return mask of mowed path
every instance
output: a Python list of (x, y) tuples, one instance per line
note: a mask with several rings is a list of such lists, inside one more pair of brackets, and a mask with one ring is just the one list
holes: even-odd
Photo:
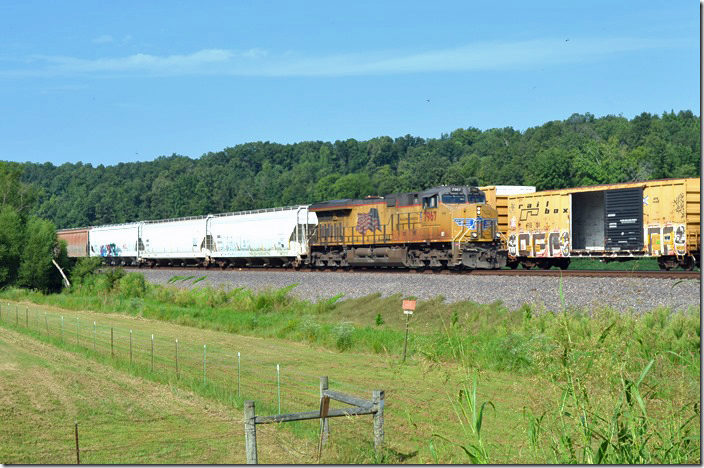
[[(78, 415), (79, 425), (86, 417), (102, 431), (110, 432), (113, 419), (118, 440), (104, 439), (109, 446), (126, 447), (107, 458), (98, 458), (96, 462), (123, 463), (243, 463), (245, 459), (241, 410), (211, 401), (177, 388), (140, 379), (0, 327), (0, 395), (4, 398), (0, 418), (10, 417), (16, 427), (1, 430), (5, 439), (10, 431), (13, 449), (0, 449), (1, 461), (29, 463), (75, 463), (75, 454), (70, 450), (73, 442), (73, 422)], [(433, 463), (430, 441), (444, 463), (466, 463), (463, 452), (432, 436), (437, 433), (457, 442), (467, 443), (450, 400), (455, 401), (465, 374), (453, 364), (435, 363), (420, 358), (401, 365), (399, 356), (334, 352), (275, 338), (258, 338), (200, 329), (124, 315), (65, 310), (29, 304), (29, 317), (36, 311), (64, 315), (67, 325), (80, 316), (81, 323), (87, 323), (156, 335), (171, 342), (177, 337), (185, 350), (189, 343), (196, 348), (207, 342), (209, 360), (241, 354), (245, 362), (259, 366), (243, 387), (244, 398), (268, 398), (273, 407), (276, 390), (275, 364), (281, 364), (283, 408), (295, 411), (317, 410), (319, 376), (328, 375), (333, 389), (369, 399), (372, 389), (385, 390), (385, 444), (394, 462)], [(517, 463), (520, 450), (527, 442), (523, 436), (516, 439), (515, 428), (522, 420), (522, 410), (539, 396), (545, 397), (546, 390), (529, 378), (483, 371), (478, 392), (479, 401), (491, 400), (499, 410), (484, 422), (484, 431), (511, 452), (494, 454), (497, 462)], [(257, 426), (259, 463), (315, 463), (318, 442), (312, 437), (301, 437), (284, 425)], [(373, 439), (371, 417), (331, 419), (331, 440), (322, 461), (368, 463)], [(34, 457), (30, 448), (39, 433), (49, 434), (65, 452)], [(130, 424), (133, 414), (145, 421), (166, 417), (165, 423)], [(131, 441), (153, 440), (153, 444), (141, 448), (129, 446)], [(4, 414), (12, 407), (21, 408), (27, 415)], [(221, 372), (236, 373), (235, 363)], [(307, 424), (315, 431), (317, 420), (296, 424)], [(184, 443), (170, 443), (183, 436)], [(22, 458), (6, 456), (18, 452)]]

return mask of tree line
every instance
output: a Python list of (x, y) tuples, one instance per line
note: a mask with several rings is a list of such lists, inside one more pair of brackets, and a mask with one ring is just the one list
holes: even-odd
[(3, 163), (5, 170), (21, 174), (22, 190), (11, 195), (29, 214), (50, 220), (61, 228), (197, 215), (310, 203), (318, 201), (419, 190), (443, 184), (492, 185), (535, 185), (538, 190), (675, 177), (700, 177), (700, 117), (687, 110), (659, 115), (644, 113), (631, 119), (613, 115), (597, 118), (591, 114), (574, 114), (565, 120), (552, 121), (521, 132), (510, 127), (481, 130), (471, 127), (428, 139), (408, 135), (396, 138), (383, 136), (364, 141), (349, 139), (332, 142), (310, 141), (293, 144), (252, 142), (205, 154), (196, 159), (180, 155), (162, 156), (150, 162), (122, 163), (112, 166), (70, 163), (60, 165), (27, 163)]
[(65, 243), (58, 242), (55, 223), (30, 214), (38, 208), (38, 189), (21, 181), (21, 168), (16, 165), (0, 164), (0, 185), (2, 196), (0, 200), (0, 288), (12, 285), (47, 292), (61, 290), (62, 278), (52, 261), (56, 261), (63, 269), (70, 265)]

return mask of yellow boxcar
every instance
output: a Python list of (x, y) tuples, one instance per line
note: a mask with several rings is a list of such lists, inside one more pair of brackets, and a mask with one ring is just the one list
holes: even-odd
[(656, 257), (662, 270), (679, 266), (685, 269), (692, 269), (700, 263), (700, 178), (687, 178), (582, 187), (508, 196), (508, 265), (514, 268), (519, 264), (529, 268), (535, 266), (546, 268), (553, 266), (567, 268), (571, 257), (593, 257), (608, 261), (620, 261), (641, 257)]
[(360, 199), (335, 200), (311, 205), (308, 210), (316, 213), (318, 221), (317, 231), (311, 240), (311, 265), (321, 267), (377, 266), (419, 268), (500, 268), (506, 264), (506, 254), (500, 248), (496, 209), (487, 204), (484, 193), (475, 187), (444, 186), (432, 188), (422, 192), (406, 193)]
[(494, 207), (497, 211), (498, 229), (501, 234), (501, 243), (503, 251), (507, 249), (507, 238), (505, 234), (508, 232), (508, 225), (509, 221), (508, 214), (508, 197), (512, 195), (517, 195), (537, 192), (535, 186), (517, 186), (491, 185), (478, 188), (486, 194), (486, 203)]

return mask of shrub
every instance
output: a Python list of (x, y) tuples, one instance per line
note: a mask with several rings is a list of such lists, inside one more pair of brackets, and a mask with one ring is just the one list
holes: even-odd
[(147, 284), (143, 274), (139, 273), (130, 273), (119, 279), (119, 287), (120, 295), (125, 298), (141, 298), (145, 296), (147, 291)]
[(352, 335), (354, 331), (354, 328), (351, 323), (347, 322), (342, 322), (333, 328), (332, 332), (335, 339), (335, 343), (336, 347), (339, 351), (345, 351), (351, 348), (353, 343)]

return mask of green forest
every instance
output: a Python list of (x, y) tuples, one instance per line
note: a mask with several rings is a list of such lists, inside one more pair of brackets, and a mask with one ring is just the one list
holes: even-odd
[[(383, 136), (364, 141), (349, 139), (332, 142), (312, 141), (289, 144), (255, 142), (242, 144), (195, 158), (174, 154), (147, 162), (121, 163), (114, 166), (68, 163), (57, 166), (50, 163), (0, 163), (0, 183), (4, 184), (3, 206), (10, 203), (31, 215), (52, 221), (59, 228), (106, 224), (311, 203), (324, 200), (418, 190), (445, 184), (498, 185), (535, 185), (538, 190), (664, 178), (700, 176), (700, 117), (685, 109), (660, 115), (645, 113), (630, 119), (620, 116), (596, 117), (590, 113), (578, 114), (521, 131), (509, 127), (481, 130), (471, 127), (428, 139), (408, 135), (395, 138)], [(9, 181), (20, 182), (10, 192)]]

